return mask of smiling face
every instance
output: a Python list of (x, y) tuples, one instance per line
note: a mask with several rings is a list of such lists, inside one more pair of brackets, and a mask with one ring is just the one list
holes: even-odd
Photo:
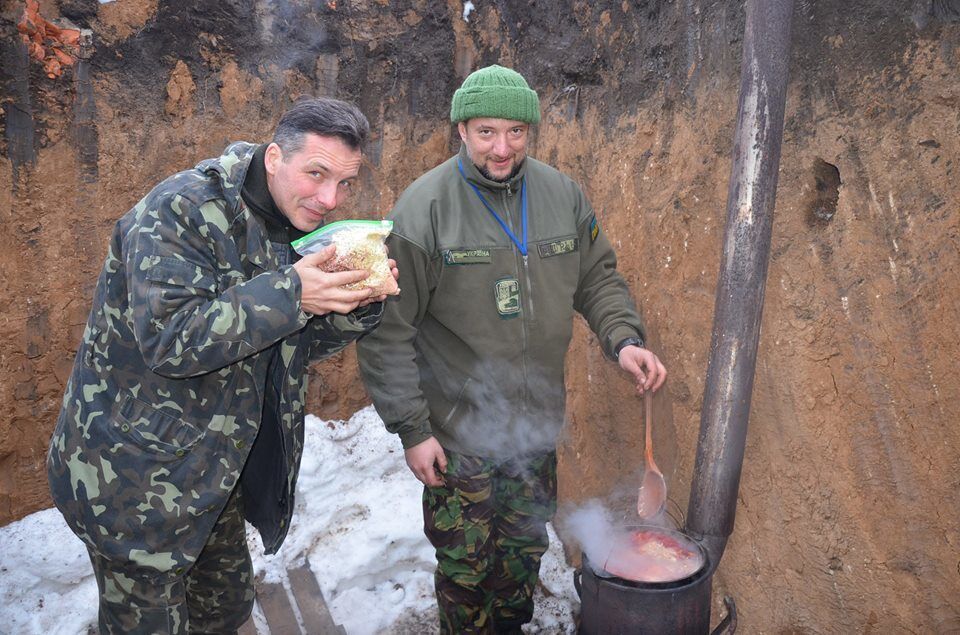
[(276, 205), (296, 229), (306, 232), (312, 231), (322, 224), (326, 215), (338, 207), (349, 195), (358, 175), (362, 159), (360, 150), (351, 148), (340, 139), (336, 137), (305, 133), (302, 146), (298, 151), (285, 154), (277, 143), (271, 143), (266, 150), (264, 161), (267, 174), (268, 189)]
[(529, 132), (529, 124), (518, 121), (495, 118), (474, 118), (458, 124), (458, 130), (471, 160), (485, 177), (495, 181), (505, 181), (514, 175), (525, 158)]

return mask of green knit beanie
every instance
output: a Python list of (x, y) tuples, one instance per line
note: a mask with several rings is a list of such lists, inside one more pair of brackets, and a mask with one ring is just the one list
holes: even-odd
[(534, 124), (540, 121), (539, 99), (536, 92), (530, 88), (524, 78), (516, 71), (497, 65), (492, 65), (473, 72), (464, 81), (462, 85), (454, 94), (451, 106), (451, 122), (456, 123), (478, 117), (487, 117), (507, 119)]

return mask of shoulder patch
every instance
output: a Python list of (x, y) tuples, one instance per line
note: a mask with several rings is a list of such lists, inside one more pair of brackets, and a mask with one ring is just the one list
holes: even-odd
[(590, 236), (591, 244), (595, 241), (599, 234), (600, 229), (595, 213), (590, 220)]

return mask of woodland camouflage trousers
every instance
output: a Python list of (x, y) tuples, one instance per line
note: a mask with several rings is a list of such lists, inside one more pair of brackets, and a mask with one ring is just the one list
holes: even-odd
[(534, 590), (538, 580), (541, 557), (548, 547), (546, 523), (556, 510), (556, 456), (554, 452), (530, 458), (499, 462), (446, 451), (448, 462), (444, 487), (424, 489), (423, 503), (426, 535), (435, 548), (438, 563), (435, 580), (440, 617), (440, 629), (442, 634), (520, 633), (520, 626), (532, 619)]
[(175, 570), (168, 574), (148, 574), (125, 567), (119, 567), (91, 550), (90, 554), (99, 588), (99, 629), (102, 634), (152, 634), (175, 635), (190, 633), (234, 633), (246, 622), (252, 611), (254, 600), (252, 562), (247, 546), (240, 496), (240, 487), (236, 487), (195, 564), (186, 571)]

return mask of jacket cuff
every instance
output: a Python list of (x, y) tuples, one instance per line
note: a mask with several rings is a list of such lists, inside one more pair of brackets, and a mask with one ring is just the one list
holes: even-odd
[(613, 361), (617, 361), (617, 354), (616, 347), (624, 340), (630, 338), (637, 338), (644, 342), (645, 340), (642, 333), (638, 333), (633, 327), (621, 324), (613, 329), (606, 338), (603, 344), (603, 348), (604, 352), (609, 359)]
[(367, 318), (378, 318), (382, 317), (385, 303), (381, 301), (382, 302), (374, 302), (366, 306), (355, 309), (352, 313), (354, 316), (360, 319)]
[(302, 282), (298, 272), (293, 265), (284, 265), (277, 272), (288, 277), (291, 282), (291, 288), (298, 313), (298, 320), (301, 325), (301, 329), (314, 315), (304, 311), (301, 304), (302, 286)]
[(433, 436), (431, 427), (429, 421), (424, 421), (418, 424), (413, 424), (398, 432), (404, 450), (409, 449), (419, 444)]

